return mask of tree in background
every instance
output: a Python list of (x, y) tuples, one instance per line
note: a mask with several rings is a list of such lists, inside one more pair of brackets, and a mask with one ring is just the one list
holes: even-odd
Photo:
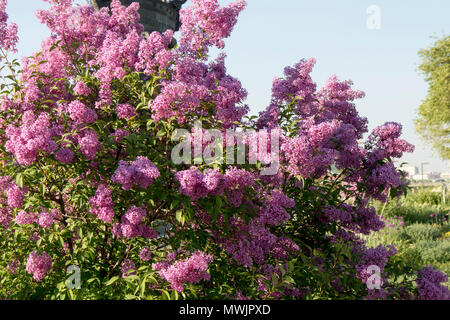
[(425, 75), (425, 79), (429, 84), (428, 94), (419, 109), (419, 116), (416, 120), (416, 128), (418, 132), (426, 141), (431, 142), (434, 149), (438, 151), (440, 156), (444, 159), (450, 159), (450, 138), (449, 136), (450, 130), (449, 126), (450, 122), (450, 36), (447, 35), (437, 39), (433, 46), (428, 49), (423, 49), (418, 52), (423, 61), (419, 68), (421, 72)]

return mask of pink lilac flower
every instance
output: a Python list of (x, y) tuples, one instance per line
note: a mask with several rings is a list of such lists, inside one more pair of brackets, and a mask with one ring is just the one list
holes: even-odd
[(80, 81), (81, 82), (77, 82), (77, 83), (73, 89), (74, 93), (77, 95), (84, 96), (88, 96), (91, 92), (89, 88), (84, 82)]
[(152, 185), (154, 181), (158, 178), (160, 174), (158, 169), (147, 157), (139, 156), (135, 161), (127, 162), (122, 160), (119, 162), (119, 166), (111, 178), (112, 182), (121, 184), (124, 190), (130, 190), (134, 186), (138, 186), (145, 189)]
[(36, 223), (36, 214), (32, 212), (27, 212), (23, 210), (20, 210), (17, 215), (15, 219), (15, 221), (18, 225), (22, 225), (33, 224), (35, 221)]
[(16, 157), (18, 163), (24, 165), (28, 166), (34, 163), (39, 158), (39, 150), (48, 153), (53, 153), (57, 148), (56, 142), (52, 139), (55, 135), (55, 130), (51, 123), (49, 113), (43, 112), (37, 116), (31, 111), (26, 111), (22, 117), (22, 127), (16, 127), (11, 125), (7, 128), (6, 133), (8, 140), (5, 145), (6, 150), (11, 153)]
[(140, 207), (132, 206), (131, 208), (127, 210), (123, 218), (127, 222), (131, 224), (137, 225), (141, 224), (141, 223), (143, 219), (146, 215), (146, 210)]
[(51, 213), (46, 210), (41, 213), (40, 214), (38, 219), (37, 222), (40, 226), (44, 228), (48, 228), (53, 224), (54, 220), (52, 213)]
[(97, 115), (95, 111), (86, 107), (82, 102), (77, 100), (70, 103), (67, 108), (69, 114), (71, 119), (77, 123), (89, 124), (95, 122), (97, 119)]
[(316, 62), (314, 58), (307, 60), (302, 60), (293, 67), (285, 67), (284, 72), (285, 78), (282, 79), (278, 78), (274, 79), (272, 89), (273, 102), (276, 104), (289, 103), (293, 98), (297, 97), (297, 107), (300, 112), (309, 117), (314, 110), (309, 111), (306, 107), (314, 101), (314, 94), (316, 90), (316, 85), (311, 79), (310, 74)]
[(293, 208), (295, 205), (295, 201), (286, 196), (281, 190), (276, 190), (276, 189), (271, 192), (270, 196), (268, 196), (263, 208), (261, 208), (259, 218), (258, 216), (258, 221), (263, 224), (277, 226), (284, 222), (288, 221), (290, 219), (290, 215), (286, 210), (286, 208)]
[(113, 225), (112, 233), (116, 236), (120, 238), (133, 238), (141, 236), (147, 239), (152, 239), (157, 238), (157, 232), (151, 227), (143, 224), (143, 220), (146, 215), (145, 209), (140, 207), (133, 206), (125, 212), (121, 219), (121, 223), (117, 223)]
[(161, 265), (154, 265), (155, 270), (159, 271), (160, 276), (171, 284), (171, 287), (181, 293), (184, 289), (183, 284), (188, 283), (194, 284), (203, 280), (206, 281), (210, 280), (210, 275), (207, 271), (210, 263), (212, 263), (213, 259), (211, 255), (198, 251), (197, 251), (188, 258), (183, 260), (179, 260), (174, 263), (167, 266)]
[(12, 274), (16, 274), (20, 266), (20, 260), (16, 259), (12, 259), (9, 264), (8, 267), (9, 272)]
[(219, 195), (223, 194), (224, 191), (227, 186), (227, 182), (226, 177), (218, 170), (212, 169), (208, 169), (204, 171), (203, 182), (210, 195)]
[(240, 219), (229, 219), (228, 224), (233, 235), (232, 237), (217, 237), (216, 241), (221, 244), (228, 254), (229, 254), (240, 264), (249, 267), (255, 264), (263, 264), (266, 258), (270, 255), (282, 257), (298, 251), (299, 248), (292, 244), (290, 240), (285, 238), (277, 238), (269, 229), (270, 225), (279, 225), (288, 219), (289, 215), (285, 209), (294, 206), (294, 201), (286, 196), (279, 190), (275, 190), (270, 194), (265, 194), (264, 198), (265, 205), (258, 212), (258, 216), (246, 223)]
[(126, 103), (127, 104), (118, 104), (116, 108), (116, 111), (119, 118), (125, 119), (129, 119), (137, 115), (136, 109), (132, 106), (130, 104)]
[(122, 278), (126, 278), (128, 276), (137, 274), (136, 273), (136, 271), (130, 271), (132, 270), (136, 270), (136, 266), (135, 266), (134, 262), (129, 259), (125, 259), (122, 264), (121, 270), (122, 276)]
[(144, 247), (140, 252), (140, 259), (145, 262), (150, 260), (151, 258), (151, 252), (149, 248), (148, 247)]
[(42, 237), (36, 232), (35, 232), (30, 236), (30, 240), (34, 242), (36, 242)]
[(90, 212), (95, 215), (101, 220), (107, 223), (111, 223), (115, 215), (114, 210), (114, 205), (112, 199), (112, 190), (107, 187), (108, 186), (101, 184), (97, 189), (95, 193), (94, 197), (90, 198), (89, 202), (91, 206)]
[(204, 197), (208, 194), (208, 190), (203, 180), (204, 176), (199, 170), (192, 166), (189, 170), (180, 171), (176, 173), (175, 177), (180, 184), (180, 193), (185, 195), (191, 197), (192, 200), (196, 200), (200, 198)]
[(255, 175), (252, 173), (242, 169), (238, 169), (234, 167), (230, 167), (225, 171), (225, 176), (227, 183), (227, 188), (226, 192), (227, 200), (235, 207), (240, 207), (244, 198), (244, 192), (246, 188), (254, 185), (255, 181)]
[(117, 129), (117, 130), (109, 136), (113, 137), (114, 141), (115, 142), (117, 143), (121, 141), (130, 134), (129, 133), (127, 130), (121, 129)]
[(55, 159), (63, 163), (70, 163), (72, 162), (74, 158), (74, 154), (71, 148), (61, 148), (55, 155)]
[(97, 153), (101, 148), (100, 142), (98, 140), (98, 136), (96, 132), (92, 130), (89, 130), (79, 142), (82, 154), (89, 160), (93, 160), (97, 158)]
[(0, 0), (0, 47), (6, 50), (6, 51), (17, 52), (16, 45), (18, 39), (17, 35), (18, 31), (17, 29), (17, 25), (14, 23), (7, 24), (8, 16), (6, 12), (6, 8), (7, 2), (6, 0)]
[(159, 70), (163, 70), (168, 68), (171, 61), (175, 60), (175, 53), (174, 51), (167, 49), (173, 37), (173, 31), (169, 29), (161, 35), (159, 32), (152, 32), (147, 39), (141, 41), (139, 47), (139, 52), (138, 54), (139, 58), (135, 65), (135, 68), (142, 71), (147, 74), (153, 74)]
[(446, 286), (442, 284), (448, 281), (448, 276), (430, 266), (427, 266), (421, 270), (416, 281), (418, 292), (418, 299), (423, 300), (450, 300), (450, 291)]
[(360, 257), (360, 261), (358, 263), (355, 267), (358, 274), (357, 277), (365, 284), (368, 280), (372, 274), (368, 271), (370, 266), (378, 266), (380, 269), (382, 278), (381, 279), (381, 286), (386, 281), (383, 277), (383, 271), (389, 257), (394, 256), (397, 252), (394, 246), (389, 246), (389, 248), (380, 245), (375, 248), (369, 248), (362, 246), (358, 248), (354, 248)]
[(38, 254), (38, 253), (34, 251), (30, 253), (30, 254), (27, 260), (26, 267), (27, 272), (33, 275), (33, 279), (39, 283), (46, 275), (52, 266), (52, 262), (50, 257), (47, 253), (43, 252), (42, 254)]
[(24, 196), (26, 193), (26, 189), (22, 189), (14, 183), (11, 183), (9, 187), (7, 188), (6, 193), (8, 204), (9, 207), (14, 208), (19, 208), (21, 207), (24, 200)]
[(120, 226), (120, 228), (121, 236), (127, 238), (133, 238), (139, 236), (139, 230), (138, 225), (136, 225), (129, 223), (122, 223)]
[(153, 112), (152, 118), (156, 121), (167, 118), (176, 117), (178, 122), (182, 123), (186, 121), (186, 116), (190, 113), (207, 116), (209, 111), (205, 108), (204, 103), (214, 105), (213, 112), (217, 119), (223, 122), (224, 127), (228, 128), (232, 125), (234, 121), (240, 121), (244, 115), (249, 111), (248, 106), (242, 103), (247, 95), (246, 90), (242, 88), (240, 81), (228, 75), (224, 63), (224, 56), (220, 55), (217, 60), (208, 65), (187, 55), (181, 59), (180, 58), (174, 66), (174, 72), (173, 79), (164, 82), (162, 86), (161, 91), (155, 99), (149, 102), (149, 106)]
[(237, 17), (241, 11), (245, 8), (246, 4), (245, 0), (238, 0), (229, 4), (225, 7), (220, 7), (218, 0), (194, 0), (192, 6), (181, 9), (180, 14), (180, 20), (182, 24), (180, 30), (181, 35), (180, 40), (180, 45), (183, 49), (198, 52), (207, 53), (207, 48), (212, 45), (220, 48), (224, 47), (223, 39), (228, 37), (233, 29), (237, 21)]
[(13, 220), (14, 219), (12, 214), (8, 208), (0, 208), (0, 227), (1, 225), (4, 229), (8, 229), (10, 225)]

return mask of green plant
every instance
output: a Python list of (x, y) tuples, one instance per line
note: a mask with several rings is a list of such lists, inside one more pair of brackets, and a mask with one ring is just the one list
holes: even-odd
[(412, 242), (427, 241), (434, 241), (442, 235), (441, 229), (437, 227), (429, 224), (422, 224), (416, 223), (405, 227), (401, 231), (399, 235), (400, 239), (407, 240)]

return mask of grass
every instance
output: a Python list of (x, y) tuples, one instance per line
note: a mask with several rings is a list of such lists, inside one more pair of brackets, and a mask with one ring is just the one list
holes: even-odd
[[(389, 202), (385, 205), (377, 202), (374, 204), (379, 214), (381, 214), (386, 223), (386, 228), (377, 233), (373, 233), (366, 238), (368, 245), (374, 247), (380, 244), (387, 245), (394, 245), (398, 251), (398, 258), (404, 264), (409, 266), (413, 269), (417, 269), (426, 265), (431, 265), (450, 276), (450, 234), (449, 209), (443, 204), (442, 193), (430, 190), (416, 190), (416, 191), (400, 198)], [(450, 199), (445, 202), (450, 205)], [(446, 283), (450, 288), (450, 281)]]

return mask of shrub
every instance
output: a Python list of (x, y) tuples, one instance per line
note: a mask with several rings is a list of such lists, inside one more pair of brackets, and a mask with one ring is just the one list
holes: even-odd
[[(409, 192), (403, 199), (406, 204), (423, 204), (439, 206), (443, 206), (443, 196), (442, 192), (429, 190), (425, 189), (417, 189), (413, 192)], [(446, 195), (446, 204), (450, 199), (449, 195)]]
[(450, 259), (450, 241), (448, 240), (442, 241), (444, 240), (439, 240), (435, 241), (419, 241), (415, 246), (420, 250), (423, 260), (429, 263), (436, 264), (443, 263), (447, 263)]
[(416, 223), (403, 228), (399, 236), (401, 239), (408, 240), (412, 242), (427, 241), (434, 241), (442, 235), (440, 228), (438, 228), (432, 225), (426, 224), (420, 224)]
[[(383, 201), (406, 192), (405, 175), (394, 166), (394, 159), (414, 150), (413, 146), (401, 139), (402, 125), (391, 122), (375, 128), (363, 142), (368, 120), (358, 115), (354, 101), (364, 96), (363, 92), (352, 89), (352, 83), (333, 76), (319, 89), (310, 77), (315, 59), (301, 60), (273, 82), (271, 105), (257, 117), (247, 117), (246, 92), (239, 81), (227, 73), (223, 53), (215, 60), (208, 59), (211, 46), (222, 49), (245, 5), (243, 0), (221, 7), (216, 0), (193, 0), (194, 6), (182, 9), (179, 45), (172, 49), (173, 31), (143, 36), (136, 3), (124, 8), (118, 0), (111, 1), (111, 15), (106, 8), (96, 12), (91, 6), (72, 7), (72, 1), (50, 0), (50, 8), (37, 13), (53, 34), (43, 42), (39, 52), (23, 60), (22, 65), (8, 59), (7, 51), (15, 50), (16, 29), (6, 24), (5, 1), (0, 1), (0, 41), (2, 59), (10, 70), (0, 98), (0, 147), (3, 166), (0, 179), (1, 262), (0, 296), (15, 299), (214, 299), (237, 298), (267, 299), (332, 298), (394, 298), (397, 292), (418, 293), (410, 282), (390, 284), (383, 270), (397, 251), (393, 246), (368, 248), (359, 236), (385, 227), (368, 199)], [(235, 157), (239, 154), (234, 137), (231, 146), (224, 143), (227, 130), (252, 129), (245, 132), (242, 143), (250, 151), (242, 163), (226, 164), (218, 154)], [(370, 289), (370, 266), (378, 266), (386, 290)], [(69, 290), (67, 270), (82, 271), (80, 290)], [(422, 278), (435, 274), (427, 268)], [(177, 158), (176, 150), (187, 151)]]
[[(403, 218), (406, 224), (423, 223), (431, 223), (430, 215), (439, 212), (440, 208), (426, 204), (408, 204), (401, 202), (397, 202), (393, 201), (385, 207), (384, 215), (387, 217), (392, 218), (395, 216), (399, 216)], [(379, 213), (382, 210), (378, 204), (377, 208)]]

